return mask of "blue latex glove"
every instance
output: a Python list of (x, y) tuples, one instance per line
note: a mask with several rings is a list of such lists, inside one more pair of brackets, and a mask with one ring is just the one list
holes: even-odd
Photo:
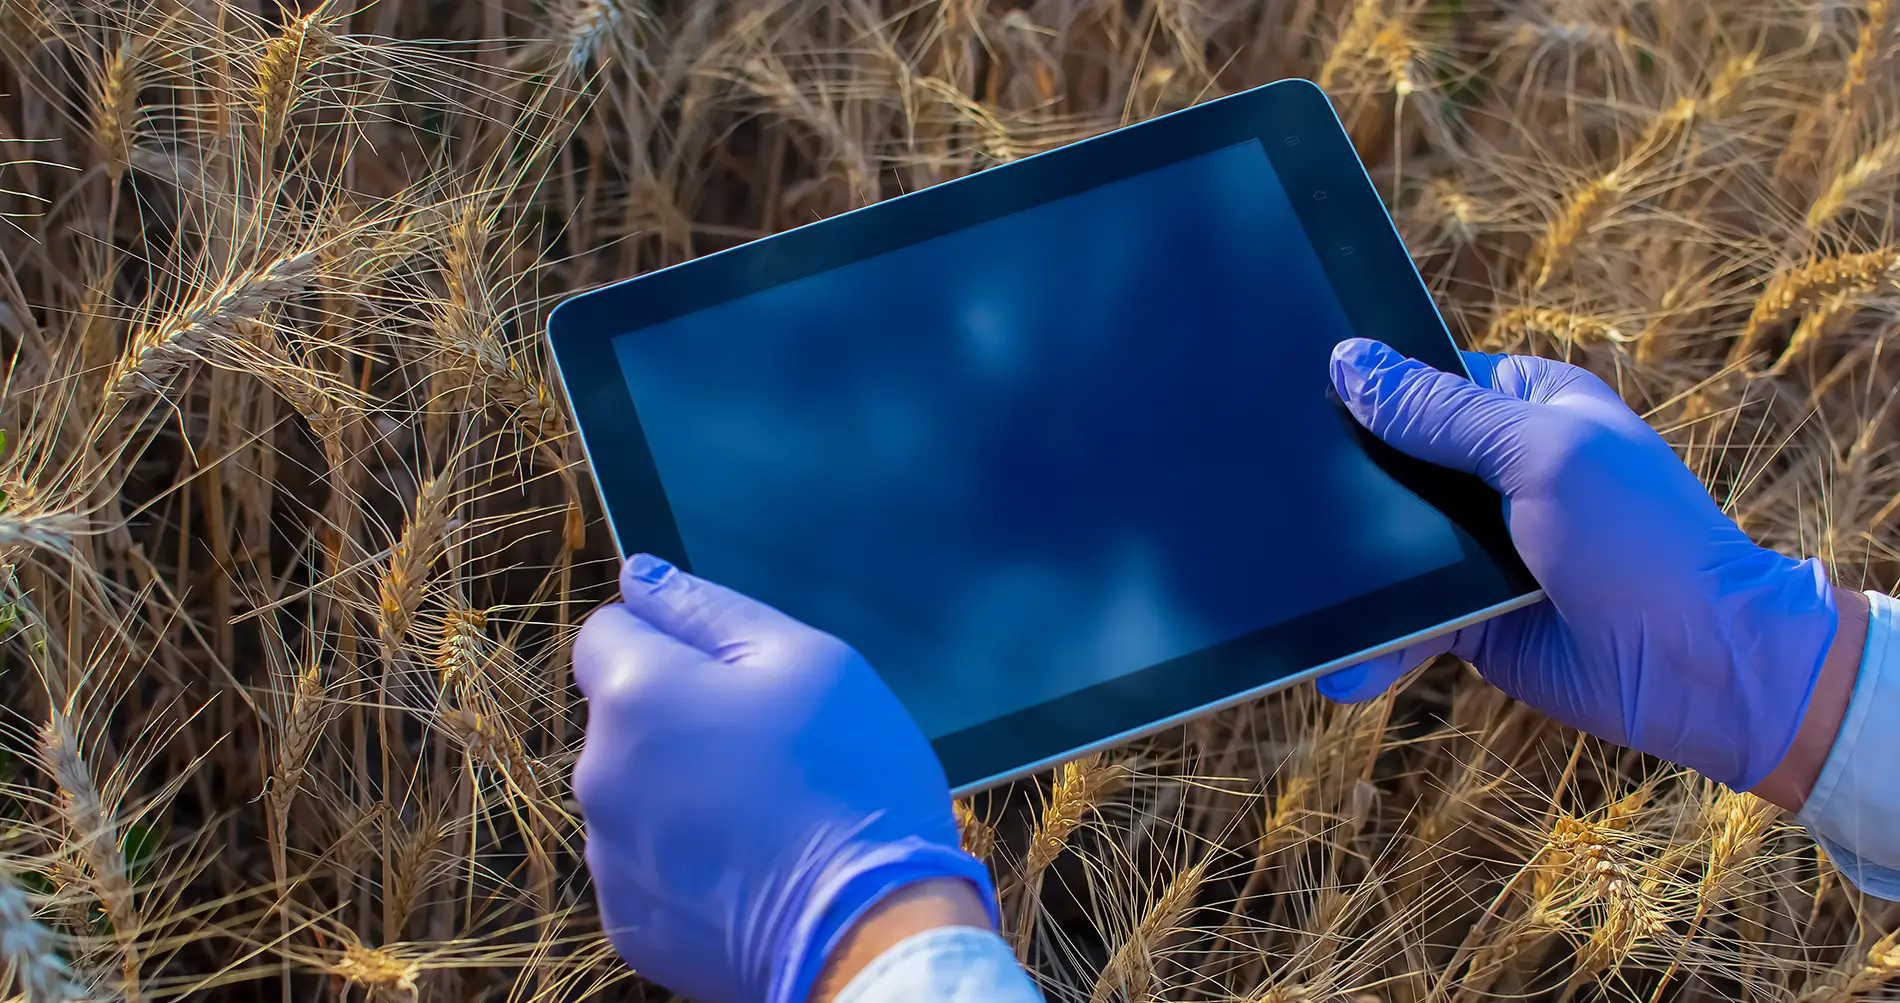
[(962, 851), (944, 773), (924, 735), (872, 668), (846, 644), (755, 601), (640, 554), (628, 562), (620, 578), (623, 602), (597, 610), (581, 630), (574, 651), (575, 676), (589, 703), (585, 744), (573, 781), (587, 825), (586, 853), (605, 927), (620, 955), (641, 974), (701, 1003), (803, 1003), (823, 962), (846, 928), (886, 893), (919, 880), (956, 876), (975, 884), (995, 923), (994, 891), (985, 866)]
[(1479, 476), (1504, 496), (1511, 539), (1548, 600), (1443, 637), (1321, 678), (1320, 690), (1337, 700), (1371, 698), (1417, 664), (1447, 651), (1467, 660), (1503, 691), (1582, 731), (1695, 769), (1737, 790), (1752, 789), (1779, 763), (1794, 739), (1839, 619), (1826, 571), (1817, 560), (1796, 561), (1756, 545), (1715, 505), (1705, 488), (1658, 435), (1595, 376), (1570, 365), (1533, 357), (1465, 353), (1474, 380), (1437, 371), (1375, 342), (1354, 338), (1335, 347), (1331, 378), (1352, 414), (1383, 441), (1414, 457)]

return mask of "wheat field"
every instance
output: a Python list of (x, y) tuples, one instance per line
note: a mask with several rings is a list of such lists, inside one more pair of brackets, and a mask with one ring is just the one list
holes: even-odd
[[(1900, 326), (1898, 19), (1887, 0), (460, 0), (285, 6), (210, 0), (0, 0), (0, 943), (8, 992), (27, 999), (666, 1000), (618, 964), (595, 920), (568, 781), (584, 722), (567, 662), (578, 621), (612, 594), (614, 557), (538, 337), (558, 297), (1288, 75), (1327, 88), (1455, 331), (1474, 347), (1560, 356), (1593, 368), (1657, 425), (1742, 525), (1767, 546), (1829, 560), (1842, 584), (1889, 590), (1900, 577), (1900, 366), (1884, 346)], [(995, 867), (1008, 934), (1054, 1003), (1695, 1000), (1851, 1001), (1900, 998), (1900, 908), (1861, 896), (1776, 808), (1558, 727), (1447, 660), (1371, 704), (1337, 708), (1304, 687), (957, 806), (968, 846)]]

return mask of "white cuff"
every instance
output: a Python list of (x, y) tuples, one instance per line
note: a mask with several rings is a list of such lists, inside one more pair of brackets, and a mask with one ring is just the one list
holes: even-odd
[(941, 927), (916, 934), (887, 949), (848, 983), (835, 999), (835, 1003), (1043, 1003), (1043, 998), (1022, 968), (1008, 945), (992, 931), (970, 927)]
[(1798, 818), (1819, 841), (1847, 879), (1863, 891), (1882, 898), (1900, 900), (1900, 746), (1900, 602), (1885, 594), (1869, 592), (1871, 615), (1859, 675), (1836, 741)]

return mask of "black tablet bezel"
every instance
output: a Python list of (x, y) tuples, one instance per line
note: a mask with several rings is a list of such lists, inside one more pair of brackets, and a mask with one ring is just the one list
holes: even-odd
[[(1456, 346), (1326, 96), (1310, 81), (1287, 80), (1236, 94), (573, 297), (551, 313), (547, 335), (588, 456), (614, 458), (591, 466), (620, 552), (648, 552), (691, 568), (612, 346), (612, 339), (662, 321), (1251, 139), (1261, 142), (1354, 329), (1447, 371), (1466, 372)], [(1366, 435), (1340, 408), (1338, 414), (1382, 466), (1449, 516), (1458, 527), (1466, 557), (1454, 565), (933, 741), (953, 788), (962, 792), (1010, 779), (1085, 751), (1131, 738), (1537, 599), (1537, 585), (1510, 544), (1499, 497), (1476, 479), (1411, 460)], [(1315, 393), (1327, 392), (1326, 373), (1314, 373)], [(1292, 569), (1262, 568), (1263, 577), (1293, 573)], [(1365, 647), (1367, 636), (1390, 640)]]

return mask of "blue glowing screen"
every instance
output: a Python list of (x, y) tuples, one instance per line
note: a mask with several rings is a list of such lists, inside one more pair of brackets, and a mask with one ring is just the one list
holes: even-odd
[(931, 737), (939, 737), (1456, 563), (1462, 551), (1450, 522), (1384, 474), (1356, 447), (1326, 394), (1329, 350), (1353, 333), (1261, 146), (1252, 140), (618, 336), (613, 345), (694, 571), (755, 596), (853, 643), (879, 671)]

